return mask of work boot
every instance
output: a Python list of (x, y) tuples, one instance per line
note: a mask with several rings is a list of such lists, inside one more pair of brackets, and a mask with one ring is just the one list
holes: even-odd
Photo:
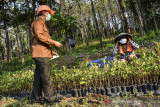
[(30, 102), (31, 104), (35, 103), (39, 103), (41, 101), (41, 97), (37, 98), (31, 93)]
[(43, 100), (47, 103), (51, 103), (56, 102), (61, 99), (63, 98), (63, 96), (59, 94), (58, 94), (51, 96), (50, 99), (45, 99)]
[(40, 103), (42, 101), (39, 99), (31, 99), (30, 103), (32, 104), (36, 103)]

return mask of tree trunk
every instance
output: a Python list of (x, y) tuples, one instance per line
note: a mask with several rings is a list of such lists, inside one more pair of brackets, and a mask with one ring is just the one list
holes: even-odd
[(139, 25), (141, 32), (141, 36), (144, 36), (144, 29), (143, 31), (144, 27), (141, 15), (139, 8), (139, 7), (136, 2), (136, 6), (139, 19)]
[[(106, 16), (106, 12), (105, 12), (106, 7), (104, 6), (104, 0), (101, 0), (101, 4), (102, 4), (102, 14), (103, 16), (100, 17), (105, 17), (100, 19), (102, 19), (102, 22), (103, 22), (103, 31), (104, 31), (104, 35), (105, 35), (105, 37), (109, 35), (107, 34), (107, 27), (105, 25), (108, 25), (108, 22), (107, 22), (108, 21), (108, 16)], [(107, 21), (106, 20), (107, 20)], [(107, 23), (107, 24), (106, 23)]]
[(137, 19), (139, 27), (140, 28), (141, 36), (145, 35), (144, 34), (143, 28), (143, 24), (141, 20), (141, 16), (138, 11), (139, 11), (136, 7), (133, 1), (131, 0), (129, 0), (130, 4), (131, 4), (131, 8), (132, 8), (134, 16), (133, 14), (133, 16), (135, 20), (134, 23)]
[(12, 61), (13, 55), (13, 40), (11, 38), (10, 43), (10, 58)]
[(91, 23), (91, 18), (89, 16), (88, 20), (90, 33), (91, 37), (90, 36), (91, 40), (93, 40), (95, 39), (94, 33), (94, 29)]
[(105, 29), (104, 25), (101, 15), (99, 10), (98, 9), (98, 13), (100, 20), (101, 29), (103, 37), (105, 38), (105, 34), (104, 27)]
[(87, 23), (88, 23), (88, 21), (85, 14), (84, 15), (84, 21), (85, 19), (84, 27), (86, 34), (86, 39), (85, 37), (87, 45), (89, 44), (89, 35), (90, 37), (89, 27)]
[(4, 60), (7, 61), (7, 49), (5, 44), (4, 49)]
[(131, 18), (133, 26), (133, 31), (135, 35), (137, 31), (136, 30), (136, 19), (134, 17), (134, 13), (132, 11), (131, 16), (132, 14)]
[(2, 31), (0, 30), (1, 31), (0, 36), (0, 63), (2, 63), (4, 59), (3, 60), (3, 56), (4, 52), (3, 53), (4, 47), (2, 43), (2, 33), (1, 35)]
[(123, 19), (124, 21), (124, 19), (119, 5), (118, 0), (116, 0), (116, 4), (118, 9), (118, 14), (120, 18), (121, 21), (122, 31), (125, 32), (124, 23)]
[(105, 17), (106, 21), (106, 25), (107, 25), (105, 28), (107, 32), (108, 30), (107, 34), (109, 38), (110, 43), (111, 41), (111, 32), (109, 32), (110, 27), (111, 28), (109, 23), (109, 19), (108, 16), (109, 16), (105, 5), (103, 4), (105, 4), (104, 1), (105, 0), (100, 1), (102, 2), (102, 5)]
[(66, 11), (65, 0), (60, 0), (61, 8), (61, 9), (64, 13)]
[(69, 35), (67, 31), (66, 33), (66, 37), (65, 41), (66, 51), (70, 52), (68, 51), (70, 51), (69, 39)]
[[(27, 29), (28, 29), (27, 40), (27, 46), (28, 50), (27, 48), (27, 54), (31, 54), (32, 42), (31, 44), (32, 40), (31, 42), (31, 35), (32, 37), (31, 33), (30, 28), (31, 23), (34, 18), (34, 17), (33, 15), (30, 19), (29, 23), (28, 21), (29, 24), (27, 25), (29, 25)], [(25, 0), (26, 6), (28, 9), (29, 7), (29, 1), (27, 0)], [(32, 6), (36, 6), (35, 5), (35, 2), (33, 0), (32, 2)], [(33, 7), (32, 11), (33, 10), (35, 13), (35, 8)], [(30, 12), (27, 10), (25, 10), (25, 13)]]
[(87, 33), (87, 29), (86, 25), (87, 27), (86, 23), (87, 23), (86, 19), (86, 15), (84, 14), (83, 13), (81, 21), (82, 25), (83, 37), (83, 44), (84, 44), (89, 41), (87, 41), (87, 37), (88, 31)]
[(132, 12), (128, 11), (128, 25), (130, 29), (131, 27), (130, 32), (131, 34), (132, 32), (132, 27), (131, 29), (132, 24), (131, 17), (131, 13)]
[(111, 0), (107, 1), (109, 2), (109, 8), (111, 12), (111, 18), (113, 28), (112, 26), (112, 28), (114, 36), (115, 34), (115, 27), (114, 18), (112, 5)]
[(80, 19), (80, 29), (82, 41), (83, 45), (85, 44), (85, 37), (83, 23), (83, 17), (82, 13), (81, 6), (77, 0), (78, 8), (79, 6)]
[(87, 20), (86, 18), (87, 27), (88, 37), (88, 41), (91, 40), (92, 41), (93, 40), (91, 32), (91, 27), (90, 23), (91, 25), (90, 20), (90, 16)]
[(31, 54), (32, 45), (31, 32), (30, 27), (27, 28), (29, 28), (28, 32), (29, 31), (28, 39), (29, 37), (28, 42), (28, 46), (29, 50), (28, 48), (28, 54)]
[(19, 46), (20, 48), (19, 43), (18, 35), (16, 29), (14, 31), (16, 35), (16, 53), (17, 53), (16, 55), (19, 59), (20, 57), (20, 50)]
[(156, 21), (155, 17), (153, 18), (155, 27), (154, 27), (157, 32), (158, 29), (158, 25)]
[(20, 56), (22, 64), (24, 63), (24, 54), (23, 49), (22, 36), (21, 38), (19, 27), (17, 25), (17, 34), (16, 34), (18, 37), (19, 43), (20, 47), (19, 45), (20, 51)]
[(124, 29), (126, 33), (130, 33), (130, 27), (129, 29), (127, 19), (124, 7), (122, 3), (122, 0), (118, 0), (118, 3), (119, 5), (123, 16), (124, 26), (125, 29)]
[(155, 14), (156, 10), (155, 12), (155, 5), (157, 4), (153, 3), (152, 6), (153, 6), (152, 11), (154, 24), (155, 27), (154, 27), (157, 32), (158, 29), (158, 25), (155, 18)]
[(102, 39), (102, 35), (99, 30), (99, 27), (98, 22), (96, 16), (95, 10), (94, 7), (93, 0), (89, 0), (91, 1), (91, 5), (93, 14), (94, 20), (96, 24), (96, 28), (98, 32), (98, 36), (100, 41), (101, 51), (102, 49), (102, 55), (103, 53), (103, 46)]
[(137, 3), (138, 12), (139, 12), (141, 19), (141, 21), (143, 25), (143, 27), (146, 33), (148, 34), (148, 29), (147, 24), (145, 20), (145, 17), (143, 13), (144, 13), (141, 7), (140, 1), (138, 0)]
[(9, 64), (10, 62), (10, 45), (9, 41), (8, 28), (5, 22), (4, 23), (5, 31), (6, 37), (5, 40), (6, 46), (7, 60)]

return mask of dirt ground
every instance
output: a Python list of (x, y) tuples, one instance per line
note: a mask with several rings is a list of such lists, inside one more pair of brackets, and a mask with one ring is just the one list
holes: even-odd
[(72, 107), (72, 103), (74, 104), (76, 101), (79, 105), (80, 106), (85, 106), (96, 107), (98, 106), (107, 107), (105, 106), (110, 107), (160, 107), (160, 96), (151, 96), (135, 97), (134, 96), (126, 97), (128, 96), (124, 97), (118, 97), (112, 98), (107, 96), (95, 94), (92, 94), (87, 97), (81, 97), (77, 98), (73, 97), (69, 98), (65, 98), (58, 104), (64, 104), (64, 102), (68, 102), (66, 103), (68, 107)]
[(53, 107), (98, 107), (96, 106), (101, 107), (160, 107), (160, 96), (149, 96), (135, 97), (131, 95), (129, 96), (119, 97), (110, 98), (112, 97), (96, 94), (89, 94), (88, 96), (84, 97), (71, 97), (67, 98), (65, 97), (57, 102), (50, 104), (43, 103), (39, 103), (31, 104), (29, 100), (25, 97), (20, 98), (22, 99), (18, 99), (11, 97), (2, 97), (2, 99), (0, 99), (0, 107), (15, 107), (19, 106), (34, 107)]

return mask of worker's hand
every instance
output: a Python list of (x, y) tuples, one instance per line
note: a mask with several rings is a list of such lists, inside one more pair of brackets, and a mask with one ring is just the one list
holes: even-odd
[(129, 41), (131, 41), (131, 38), (129, 36)]
[(57, 54), (59, 53), (57, 53), (52, 50), (52, 55), (60, 56)]
[(55, 46), (59, 48), (63, 46), (62, 45), (60, 42), (56, 41), (55, 42)]
[(116, 46), (118, 46), (118, 42), (120, 41), (117, 41), (116, 44)]

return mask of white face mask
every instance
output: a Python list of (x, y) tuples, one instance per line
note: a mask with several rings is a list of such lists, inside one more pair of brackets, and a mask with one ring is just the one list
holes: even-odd
[(127, 39), (122, 39), (118, 42), (121, 44), (126, 44), (127, 43)]
[(51, 15), (49, 13), (47, 17), (46, 16), (46, 21), (49, 21), (51, 19)]

